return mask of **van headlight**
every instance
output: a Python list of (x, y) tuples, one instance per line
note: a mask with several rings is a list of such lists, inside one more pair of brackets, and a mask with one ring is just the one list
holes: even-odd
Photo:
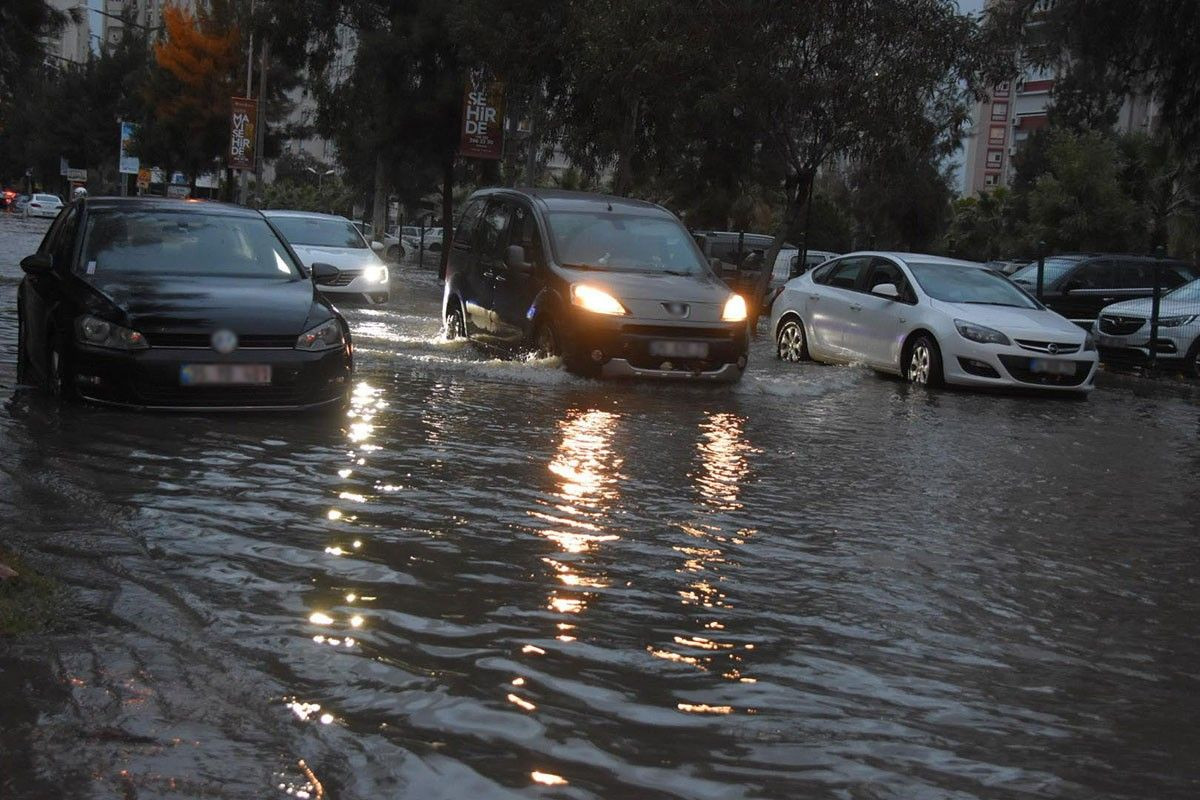
[(367, 282), (374, 283), (387, 283), (389, 275), (387, 267), (382, 265), (368, 267), (363, 274)]
[(307, 351), (321, 351), (343, 347), (345, 342), (340, 324), (337, 319), (333, 318), (311, 329), (300, 336), (295, 345), (295, 349)]
[(625, 307), (614, 297), (605, 290), (585, 284), (577, 284), (572, 286), (571, 297), (573, 304), (591, 312), (608, 315), (625, 315), (629, 313)]
[(738, 294), (732, 294), (724, 305), (722, 313), (722, 320), (728, 322), (737, 322), (746, 321), (748, 314), (747, 306), (743, 297)]
[(953, 323), (962, 337), (975, 342), (986, 344), (1011, 345), (1009, 337), (1000, 331), (984, 326), (957, 319)]
[(131, 351), (147, 349), (149, 345), (142, 333), (115, 324), (90, 315), (83, 315), (76, 320), (76, 334), (79, 342), (93, 346), (119, 350)]

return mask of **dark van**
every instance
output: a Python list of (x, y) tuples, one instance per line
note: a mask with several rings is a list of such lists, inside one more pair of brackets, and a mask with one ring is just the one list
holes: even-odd
[[(1155, 258), (1121, 255), (1064, 255), (1045, 259), (1044, 265), (1042, 302), (1054, 311), (1083, 327), (1090, 328), (1103, 308), (1116, 302), (1153, 296)], [(1160, 281), (1164, 292), (1178, 287), (1200, 276), (1195, 266), (1183, 261), (1162, 260)], [(1037, 263), (1033, 262), (1014, 273), (1010, 279), (1032, 294), (1036, 293)]]
[(662, 377), (722, 381), (738, 380), (746, 365), (748, 346), (745, 299), (729, 290), (711, 270), (691, 236), (676, 217), (660, 206), (627, 198), (543, 189), (486, 189), (472, 195), (452, 236), (442, 311), (448, 337), (465, 337), (490, 347), (560, 356), (570, 372), (607, 377)]

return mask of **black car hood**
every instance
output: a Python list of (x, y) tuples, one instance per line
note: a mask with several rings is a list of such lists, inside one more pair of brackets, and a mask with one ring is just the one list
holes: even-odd
[(171, 276), (168, 280), (158, 276), (115, 276), (106, 280), (84, 280), (88, 287), (112, 304), (127, 325), (148, 335), (156, 333), (200, 333), (227, 327), (240, 335), (297, 335), (335, 315), (316, 294), (309, 280), (289, 280)]

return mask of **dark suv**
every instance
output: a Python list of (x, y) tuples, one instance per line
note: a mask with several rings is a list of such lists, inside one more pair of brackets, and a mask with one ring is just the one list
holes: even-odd
[(673, 214), (656, 205), (626, 198), (541, 189), (487, 189), (472, 195), (452, 236), (442, 311), (448, 337), (465, 337), (491, 347), (561, 356), (568, 370), (587, 375), (673, 377), (712, 380), (737, 380), (745, 369), (748, 345), (746, 304), (714, 275), (688, 232)]
[[(1044, 263), (1043, 294), (1041, 299), (1046, 306), (1085, 328), (1090, 328), (1104, 307), (1120, 301), (1146, 297), (1153, 295), (1155, 258), (1120, 255), (1065, 255), (1046, 259)], [(1163, 260), (1161, 264), (1161, 285), (1164, 292), (1178, 287), (1200, 276), (1195, 266), (1183, 261)], [(1037, 265), (1035, 261), (1014, 273), (1010, 278), (1032, 294), (1036, 293)]]

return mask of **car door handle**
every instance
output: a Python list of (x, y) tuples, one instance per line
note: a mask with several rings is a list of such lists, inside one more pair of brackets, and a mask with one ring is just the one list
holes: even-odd
[(820, 299), (820, 295), (816, 294), (810, 294), (809, 297), (812, 300), (816, 301)]
[(851, 304), (849, 307), (851, 311), (861, 311), (862, 307), (858, 305)]

